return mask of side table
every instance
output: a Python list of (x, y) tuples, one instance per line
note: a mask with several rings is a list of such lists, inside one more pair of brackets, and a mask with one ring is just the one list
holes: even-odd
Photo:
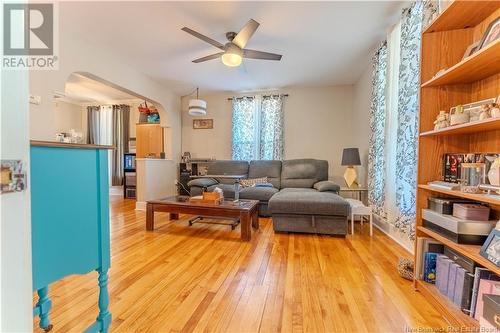
[(356, 193), (356, 199), (362, 202), (366, 202), (367, 198), (368, 190), (367, 188), (355, 187), (350, 188), (348, 187), (341, 187), (340, 190), (340, 195), (344, 197), (343, 192), (346, 193)]
[(369, 216), (370, 230), (370, 236), (373, 236), (373, 223), (372, 208), (369, 206), (365, 206), (361, 201), (354, 199), (347, 198), (346, 201), (348, 201), (351, 209), (351, 213), (350, 217), (351, 223), (351, 233), (353, 236), (354, 232), (354, 217), (357, 215), (361, 216), (361, 225), (363, 225), (363, 220), (364, 216)]

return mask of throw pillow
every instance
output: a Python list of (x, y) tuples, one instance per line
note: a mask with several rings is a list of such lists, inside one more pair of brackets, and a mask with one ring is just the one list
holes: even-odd
[(268, 178), (266, 177), (262, 177), (260, 178), (248, 179), (244, 179), (240, 180), (240, 185), (243, 187), (251, 187), (256, 185), (254, 184), (262, 183), (266, 183), (268, 182)]
[(330, 191), (333, 192), (337, 192), (340, 190), (340, 186), (330, 181), (320, 181), (314, 184), (314, 188), (320, 192)]

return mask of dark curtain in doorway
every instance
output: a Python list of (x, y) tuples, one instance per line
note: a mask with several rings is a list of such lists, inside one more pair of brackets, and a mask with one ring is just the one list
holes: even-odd
[(112, 153), (111, 162), (111, 171), (112, 181), (111, 179), (112, 186), (119, 186), (123, 185), (123, 180), (124, 174), (123, 169), (124, 157), (124, 153), (128, 152), (130, 108), (128, 105), (113, 105), (112, 111), (113, 113), (112, 117), (113, 145), (115, 148)]
[[(128, 151), (129, 135), (129, 127), (130, 107), (127, 105), (113, 105), (112, 107), (90, 106), (87, 107), (87, 143), (99, 145), (113, 145), (115, 149), (110, 152), (110, 160), (109, 164), (111, 173), (111, 186), (119, 186), (123, 185), (123, 179), (124, 175), (123, 168), (123, 154)], [(108, 112), (112, 112), (111, 116)]]
[(100, 138), (99, 136), (100, 132), (100, 117), (99, 112), (100, 110), (100, 106), (87, 106), (87, 144), (100, 144)]

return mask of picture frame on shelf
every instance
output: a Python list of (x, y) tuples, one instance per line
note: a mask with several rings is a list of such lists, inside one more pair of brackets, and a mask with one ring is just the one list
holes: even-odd
[(491, 43), (500, 38), (500, 17), (497, 17), (494, 21), (490, 23), (483, 35), (483, 36), (477, 48), (477, 51), (482, 49)]
[(483, 245), (480, 250), (480, 255), (487, 259), (498, 267), (500, 267), (500, 230), (494, 228), (490, 233), (487, 239)]
[(471, 122), (480, 120), (480, 115), (483, 109), (483, 107), (491, 104), (495, 103), (495, 98), (488, 98), (490, 99), (486, 99), (466, 104), (463, 105), (464, 111), (468, 111), (470, 117), (469, 121)]
[(481, 41), (476, 41), (468, 46), (462, 58), (462, 60), (470, 56), (477, 51), (477, 48), (480, 42)]
[(213, 119), (194, 119), (193, 122), (193, 129), (213, 129)]

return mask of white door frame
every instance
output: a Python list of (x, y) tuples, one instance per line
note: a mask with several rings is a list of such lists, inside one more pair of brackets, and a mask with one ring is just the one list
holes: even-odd
[[(31, 252), (31, 222), (29, 177), (27, 177), (27, 186), (25, 191), (0, 194), (0, 237), (1, 255), (0, 270), (1, 276), (0, 301), (0, 332), (32, 332), (32, 275)], [(1, 103), (0, 110), (0, 159), (22, 160), (27, 176), (29, 172), (29, 71), (0, 70), (0, 77)]]

